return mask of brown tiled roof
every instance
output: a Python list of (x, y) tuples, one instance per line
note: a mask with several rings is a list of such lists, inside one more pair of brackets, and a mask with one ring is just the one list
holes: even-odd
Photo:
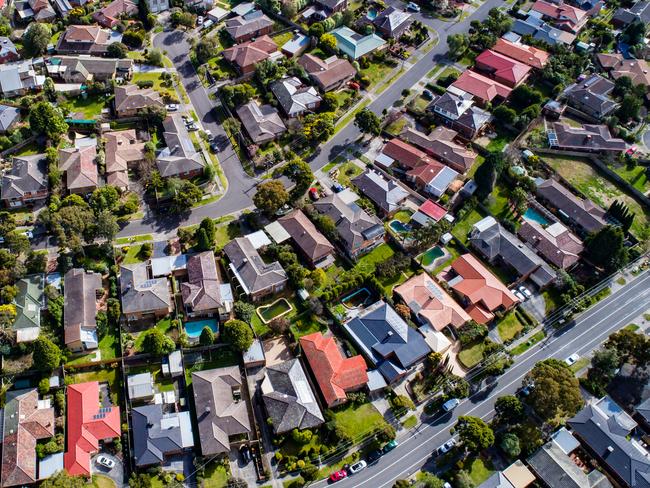
[(508, 98), (512, 89), (472, 70), (467, 70), (450, 86), (463, 91), (469, 93), (483, 102), (489, 102), (498, 96), (502, 98)]
[(440, 159), (444, 163), (455, 167), (462, 172), (469, 170), (475, 162), (477, 157), (476, 153), (466, 147), (454, 142), (457, 132), (442, 126), (439, 126), (428, 135), (411, 128), (407, 129), (402, 137), (408, 141), (424, 149), (431, 154)]
[(64, 282), (64, 333), (66, 345), (81, 340), (82, 334), (82, 329), (89, 329), (96, 330), (96, 315), (97, 311), (96, 300), (96, 291), (102, 288), (101, 274), (91, 272), (87, 272), (81, 268), (70, 269), (65, 275)]
[(397, 161), (403, 167), (410, 169), (433, 162), (424, 152), (405, 142), (399, 139), (394, 138), (387, 143), (382, 150), (382, 153)]
[(70, 191), (81, 188), (97, 187), (98, 183), (98, 174), (95, 159), (97, 155), (96, 146), (87, 146), (80, 148), (69, 148), (59, 149), (59, 169), (66, 174), (66, 186)]
[(635, 85), (639, 85), (650, 86), (650, 71), (648, 62), (642, 59), (625, 59), (622, 54), (603, 54), (597, 54), (598, 60), (605, 70), (609, 70), (612, 77), (616, 79), (626, 76), (630, 78)]
[(303, 66), (309, 75), (320, 83), (324, 87), (330, 86), (344, 80), (355, 76), (356, 71), (349, 61), (333, 56), (323, 60), (310, 54), (305, 54), (299, 59), (298, 63)]
[(290, 213), (280, 218), (279, 222), (289, 234), (293, 240), (310, 259), (315, 262), (334, 252), (334, 246), (329, 242), (325, 236), (318, 231), (314, 225), (300, 209), (296, 209)]
[(187, 262), (188, 282), (182, 283), (181, 288), (182, 297), (185, 305), (191, 307), (192, 311), (199, 311), (216, 309), (222, 306), (221, 291), (221, 283), (218, 273), (214, 255), (212, 251), (206, 251), (190, 257)]
[(235, 64), (241, 69), (253, 65), (269, 58), (271, 54), (277, 51), (277, 45), (267, 34), (255, 40), (235, 45), (230, 48), (226, 49), (222, 52), (224, 59)]
[(160, 94), (152, 88), (142, 89), (135, 85), (127, 85), (125, 86), (116, 86), (114, 91), (115, 93), (115, 100), (114, 98), (115, 109), (118, 113), (130, 110), (138, 110), (150, 107), (165, 107)]
[(581, 240), (560, 223), (553, 224), (545, 228), (536, 222), (525, 220), (518, 232), (519, 236), (550, 263), (559, 268), (565, 269), (571, 266), (577, 262), (584, 248)]

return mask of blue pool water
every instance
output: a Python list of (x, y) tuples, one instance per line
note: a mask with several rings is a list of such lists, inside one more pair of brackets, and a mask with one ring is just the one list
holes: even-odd
[(398, 220), (392, 220), (389, 224), (390, 228), (397, 233), (401, 234), (402, 233), (406, 233), (410, 231), (410, 227), (402, 222)]
[(216, 319), (203, 319), (205, 320), (194, 321), (185, 323), (184, 326), (186, 332), (190, 338), (198, 338), (200, 335), (204, 327), (210, 327), (213, 333), (218, 333), (218, 324)]
[(524, 219), (535, 222), (543, 226), (547, 226), (551, 224), (543, 215), (533, 208), (528, 208), (525, 212), (523, 216)]
[(366, 15), (367, 19), (372, 20), (370, 21), (375, 20), (378, 14), (377, 10), (373, 8), (370, 8), (367, 13)]

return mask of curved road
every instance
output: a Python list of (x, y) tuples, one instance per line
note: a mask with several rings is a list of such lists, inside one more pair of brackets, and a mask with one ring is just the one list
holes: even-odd
[[(216, 202), (195, 208), (183, 215), (160, 216), (152, 215), (140, 220), (130, 221), (118, 234), (118, 238), (140, 234), (155, 233), (167, 234), (174, 233), (178, 227), (199, 223), (205, 216), (215, 218), (250, 208), (257, 180), (246, 174), (222, 127), (217, 124), (212, 110), (215, 104), (209, 97), (189, 59), (190, 46), (187, 42), (187, 34), (179, 30), (165, 30), (154, 37), (153, 43), (155, 47), (165, 50), (172, 61), (186, 90), (203, 127), (210, 130), (220, 144), (217, 154), (229, 183), (227, 193)], [(503, 3), (499, 0), (487, 0), (481, 7), (463, 21), (457, 22), (447, 22), (422, 16), (417, 14), (418, 19), (437, 32), (439, 40), (434, 48), (415, 63), (367, 107), (379, 114), (401, 98), (401, 93), (404, 88), (413, 88), (444, 56), (447, 50), (447, 35), (467, 31), (472, 20), (482, 20), (486, 18), (490, 9)], [(331, 139), (320, 147), (309, 163), (314, 171), (326, 165), (347, 146), (356, 140), (361, 134), (351, 122)]]

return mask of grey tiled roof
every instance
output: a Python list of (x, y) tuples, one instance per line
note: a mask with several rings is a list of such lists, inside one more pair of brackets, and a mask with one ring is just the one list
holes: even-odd
[(265, 142), (274, 138), (287, 130), (276, 109), (270, 105), (258, 105), (256, 101), (252, 101), (243, 105), (237, 109), (237, 114), (250, 137), (256, 143)]
[(352, 183), (367, 197), (385, 212), (389, 213), (397, 210), (402, 203), (408, 196), (408, 192), (392, 179), (386, 179), (377, 172), (371, 170), (367, 170), (352, 180)]
[(409, 13), (391, 6), (390, 6), (384, 10), (374, 19), (373, 23), (377, 28), (386, 32), (392, 36), (397, 31), (402, 32), (413, 22), (412, 15)]
[(267, 367), (266, 376), (262, 384), (262, 391), (263, 399), (267, 412), (271, 419), (274, 431), (279, 434), (296, 429), (313, 428), (322, 424), (324, 419), (313, 392), (298, 358), (287, 361)]
[(255, 10), (242, 16), (235, 17), (226, 21), (226, 30), (234, 40), (244, 36), (256, 33), (273, 25), (273, 21), (259, 10)]
[(579, 198), (556, 180), (552, 179), (547, 179), (537, 186), (537, 194), (561, 211), (574, 223), (583, 229), (588, 233), (595, 232), (601, 229), (606, 223), (604, 219), (605, 215), (605, 211), (589, 200)]
[(15, 157), (10, 171), (4, 174), (2, 178), (2, 187), (1, 191), (2, 199), (16, 199), (24, 197), (27, 192), (33, 194), (48, 189), (46, 163), (44, 154), (38, 154), (36, 155)]
[[(193, 444), (190, 421), (186, 412), (163, 413), (163, 406), (158, 404), (137, 407), (132, 410), (132, 425), (135, 462), (137, 466), (145, 466), (163, 463), (167, 455), (176, 453), (187, 447), (191, 447)], [(190, 433), (183, 431), (189, 426)]]
[(65, 343), (68, 344), (80, 340), (82, 335), (82, 329), (96, 329), (96, 291), (102, 289), (102, 284), (101, 275), (93, 272), (87, 272), (82, 268), (75, 268), (70, 270), (65, 274), (64, 281), (64, 327)]
[(296, 77), (288, 77), (274, 82), (271, 86), (272, 91), (278, 100), (286, 114), (290, 116), (298, 115), (306, 111), (313, 110), (314, 106), (320, 103), (322, 99), (315, 88), (304, 84)]
[(269, 264), (265, 263), (257, 251), (246, 237), (239, 237), (229, 242), (223, 249), (241, 279), (249, 294), (252, 294), (287, 282), (287, 274), (277, 260)]
[(609, 96), (615, 86), (613, 82), (597, 74), (593, 74), (588, 78), (573, 84), (566, 88), (563, 93), (569, 104), (575, 108), (597, 118), (605, 117), (617, 108), (618, 104), (612, 100)]
[(166, 278), (150, 279), (146, 263), (137, 263), (124, 265), (120, 268), (120, 278), (122, 305), (122, 310), (124, 314), (135, 313), (144, 313), (171, 308), (172, 300), (169, 289), (168, 283)]
[(157, 167), (161, 176), (166, 177), (178, 176), (180, 174), (202, 169), (204, 166), (204, 160), (202, 154), (196, 150), (183, 121), (180, 114), (175, 114), (166, 118), (163, 122), (164, 133), (163, 134), (167, 146), (164, 150), (160, 152), (156, 160)]
[(219, 308), (223, 306), (223, 300), (221, 294), (221, 289), (222, 283), (220, 282), (214, 255), (212, 251), (207, 251), (190, 257), (187, 262), (188, 282), (181, 283), (181, 291), (183, 299), (185, 305), (191, 308), (194, 312)]
[(10, 127), (13, 123), (20, 119), (20, 109), (13, 107), (5, 105), (0, 105), (0, 132), (6, 132)]

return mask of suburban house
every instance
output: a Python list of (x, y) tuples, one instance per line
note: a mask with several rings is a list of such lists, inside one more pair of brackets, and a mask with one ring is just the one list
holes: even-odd
[(440, 221), (449, 212), (445, 208), (431, 200), (427, 199), (411, 217), (411, 221), (423, 226)]
[(209, 317), (218, 316), (220, 320), (228, 320), (231, 316), (234, 299), (230, 285), (221, 281), (218, 272), (214, 254), (211, 250), (188, 257), (187, 264), (188, 281), (181, 283), (181, 293), (187, 317)]
[(410, 170), (420, 166), (435, 163), (435, 161), (427, 156), (427, 154), (411, 145), (397, 138), (393, 138), (384, 145), (380, 157), (376, 159), (376, 162), (387, 168), (393, 166), (393, 162), (397, 164), (402, 170)]
[(598, 74), (593, 74), (586, 79), (570, 85), (564, 90), (563, 95), (569, 105), (579, 111), (594, 119), (599, 120), (609, 115), (618, 108), (618, 104), (611, 99), (609, 95), (615, 87), (614, 83)]
[(515, 19), (511, 30), (515, 33), (521, 36), (530, 36), (537, 41), (541, 41), (551, 46), (558, 45), (563, 45), (567, 47), (573, 44), (576, 39), (576, 34), (563, 30), (554, 27), (543, 20), (543, 14), (536, 12), (532, 12), (524, 19)]
[(363, 35), (358, 33), (346, 26), (341, 26), (330, 32), (337, 39), (337, 48), (344, 54), (350, 57), (351, 59), (356, 60), (364, 56), (384, 47), (386, 43), (382, 38), (375, 34)]
[(333, 221), (349, 256), (354, 259), (368, 252), (384, 241), (385, 230), (382, 221), (375, 216), (369, 214), (355, 203), (348, 204), (337, 194), (331, 194), (314, 202), (314, 206), (318, 212), (330, 217)]
[(611, 484), (605, 475), (597, 469), (592, 469), (589, 473), (585, 473), (584, 466), (578, 466), (571, 455), (581, 444), (563, 427), (552, 436), (552, 440), (545, 444), (527, 459), (527, 464), (544, 486), (550, 488), (560, 487), (567, 488), (612, 488)]
[(260, 105), (256, 100), (252, 100), (236, 109), (237, 114), (250, 138), (256, 144), (262, 144), (273, 140), (277, 137), (284, 133), (287, 129), (280, 116), (277, 109), (269, 105)]
[(147, 372), (143, 373), (137, 374), (127, 376), (127, 385), (128, 397), (131, 404), (138, 402), (149, 402), (154, 399), (155, 392), (153, 376), (151, 372)]
[(297, 58), (302, 54), (310, 47), (311, 43), (311, 37), (300, 33), (296, 33), (291, 39), (281, 46), (281, 52), (288, 58)]
[(618, 8), (614, 14), (612, 21), (614, 27), (621, 29), (632, 23), (640, 21), (646, 24), (650, 23), (650, 2), (642, 0), (643, 1), (638, 1), (628, 8), (622, 7)]
[(393, 290), (410, 309), (421, 324), (427, 324), (435, 330), (440, 332), (447, 327), (458, 328), (470, 320), (470, 317), (460, 305), (425, 272), (414, 276)]
[(442, 95), (435, 97), (431, 104), (427, 107), (427, 111), (433, 112), (446, 126), (456, 131), (463, 137), (471, 141), (482, 132), (485, 127), (493, 118), (490, 113), (474, 105), (473, 98), (470, 94), (459, 91), (455, 94), (448, 91)]
[(21, 119), (20, 114), (20, 109), (18, 108), (6, 105), (0, 105), (0, 134), (4, 134), (11, 130)]
[(465, 310), (474, 321), (485, 325), (494, 319), (494, 314), (498, 312), (505, 312), (513, 308), (519, 301), (515, 295), (475, 257), (471, 254), (464, 254), (455, 260), (444, 278), (450, 287), (464, 302)]
[(265, 263), (249, 238), (245, 236), (233, 239), (224, 247), (224, 251), (229, 261), (229, 269), (236, 279), (243, 293), (253, 301), (257, 301), (266, 296), (274, 294), (285, 289), (288, 279), (286, 273), (279, 262), (275, 261), (269, 264)]
[(406, 375), (410, 369), (425, 359), (431, 351), (423, 336), (417, 331), (409, 326), (391, 306), (383, 301), (378, 301), (344, 324), (343, 328), (373, 367), (379, 370), (388, 383), (393, 383)]
[(163, 404), (152, 404), (135, 407), (131, 411), (131, 424), (133, 443), (133, 457), (137, 467), (164, 465), (168, 463), (168, 458), (182, 453), (191, 449), (194, 444), (191, 416), (189, 411), (165, 411)]
[(46, 66), (48, 75), (54, 78), (58, 78), (67, 83), (75, 84), (80, 83), (87, 83), (93, 81), (100, 82), (104, 82), (112, 80), (116, 78), (131, 79), (134, 63), (132, 59), (119, 59), (105, 58), (93, 56), (80, 55), (78, 56), (58, 56), (50, 58)]
[(6, 98), (10, 98), (25, 95), (28, 91), (41, 89), (46, 77), (42, 75), (37, 74), (32, 64), (32, 60), (23, 60), (4, 64), (0, 64), (0, 93)]
[(92, 17), (96, 22), (104, 27), (112, 29), (114, 27), (123, 19), (135, 16), (138, 12), (138, 8), (137, 4), (130, 0), (113, 0), (113, 1), (101, 9), (95, 12)]
[(0, 36), (0, 64), (19, 60), (19, 57), (17, 49), (13, 42), (7, 37), (3, 36)]
[(496, 471), (486, 480), (477, 487), (479, 488), (526, 488), (537, 480), (534, 475), (521, 460), (517, 459), (505, 469)]
[(518, 42), (513, 42), (504, 38), (499, 38), (496, 43), (491, 49), (496, 52), (506, 56), (519, 62), (527, 65), (532, 68), (541, 69), (547, 64), (549, 57), (549, 53), (541, 49), (523, 44)]
[(48, 0), (27, 0), (23, 2), (16, 2), (16, 15), (22, 22), (27, 22), (32, 20), (36, 22), (51, 23), (56, 17), (56, 12)]
[(97, 156), (97, 152), (95, 144), (82, 147), (65, 148), (59, 149), (58, 157), (59, 155), (58, 166), (59, 170), (65, 177), (66, 189), (73, 194), (85, 195), (90, 193), (98, 187), (98, 179), (99, 177), (95, 160)]
[(312, 80), (318, 87), (321, 91), (326, 92), (338, 89), (354, 78), (356, 71), (348, 60), (332, 56), (324, 60), (308, 53), (300, 57), (298, 62), (306, 71)]
[(544, 0), (538, 0), (531, 6), (531, 12), (541, 14), (543, 20), (549, 21), (556, 27), (562, 30), (576, 34), (585, 26), (589, 18), (588, 12), (568, 4), (562, 1), (555, 3), (548, 2)]
[(587, 405), (571, 419), (567, 423), (586, 451), (597, 460), (598, 464), (603, 467), (619, 486), (634, 488), (650, 486), (650, 460), (646, 455), (646, 450), (636, 439), (628, 437), (638, 424), (619, 406), (608, 395), (599, 400), (590, 400)]
[(220, 368), (207, 370), (192, 373), (192, 383), (201, 451), (201, 456), (212, 456), (230, 451), (230, 437), (247, 435), (251, 432), (250, 417), (246, 400), (241, 391), (246, 388), (242, 382), (241, 375), (238, 365)]
[(143, 162), (146, 156), (145, 143), (138, 140), (135, 129), (131, 129), (120, 131), (112, 131), (104, 133), (105, 147), (106, 180), (107, 184), (112, 185), (123, 190), (127, 190), (129, 186), (128, 170), (136, 167), (138, 163)]
[(271, 33), (273, 29), (274, 22), (260, 10), (255, 10), (242, 16), (239, 16), (226, 20), (225, 30), (236, 43), (240, 43)]
[(277, 435), (299, 429), (315, 428), (323, 424), (325, 420), (311, 387), (299, 360), (294, 358), (274, 365), (267, 366), (265, 376), (260, 388), (264, 405), (274, 432)]
[(20, 343), (33, 341), (37, 339), (40, 333), (41, 315), (41, 311), (45, 305), (45, 300), (44, 291), (45, 287), (42, 275), (33, 275), (20, 279), (16, 284), (18, 292), (13, 301), (16, 311), (16, 316), (12, 325), (16, 335), (16, 342)]
[(351, 357), (346, 357), (339, 348), (333, 336), (325, 337), (319, 332), (300, 337), (300, 345), (305, 358), (318, 385), (323, 399), (328, 408), (345, 403), (347, 399), (347, 393), (359, 390), (365, 386), (368, 381), (365, 361), (362, 356), (358, 355)]
[(383, 215), (387, 216), (393, 214), (399, 210), (409, 194), (404, 188), (394, 180), (390, 178), (386, 178), (378, 172), (371, 169), (368, 169), (350, 181), (359, 191), (373, 202)]
[(96, 318), (97, 308), (97, 297), (104, 294), (101, 275), (97, 273), (86, 271), (82, 268), (73, 268), (66, 273), (64, 279), (64, 315), (63, 319), (65, 344), (68, 349), (74, 352), (79, 352), (90, 349), (96, 349), (98, 345), (98, 339)]
[(610, 132), (609, 128), (605, 125), (584, 125), (581, 127), (575, 127), (559, 122), (553, 122), (547, 131), (549, 146), (554, 149), (594, 153), (603, 153), (615, 156), (625, 151), (627, 147), (626, 142), (622, 139), (613, 137)]
[(475, 68), (489, 75), (491, 78), (500, 83), (513, 88), (524, 82), (528, 77), (532, 68), (529, 66), (497, 52), (488, 49), (484, 51), (475, 58)]
[(407, 129), (402, 136), (405, 140), (419, 147), (429, 154), (452, 168), (462, 174), (468, 171), (474, 164), (478, 156), (475, 152), (465, 146), (455, 142), (456, 132), (445, 127), (438, 126), (428, 135), (411, 128)]
[(315, 111), (320, 105), (322, 99), (315, 87), (306, 85), (296, 77), (290, 77), (275, 81), (271, 85), (271, 90), (276, 97), (284, 113), (290, 118), (298, 117), (306, 113)]
[(286, 232), (306, 260), (310, 263), (312, 267), (324, 267), (334, 262), (335, 248), (300, 209), (295, 209), (288, 214), (278, 219), (278, 222)]
[(100, 400), (100, 386), (98, 381), (67, 385), (66, 396), (67, 400), (66, 411), (67, 415), (66, 442), (67, 450), (64, 455), (64, 466), (69, 475), (74, 476), (81, 475), (91, 477), (91, 457), (99, 451), (100, 443), (110, 442), (121, 434), (120, 410), (118, 406), (111, 405), (107, 406)]
[(580, 255), (584, 249), (582, 242), (577, 236), (568, 230), (565, 226), (558, 222), (545, 227), (534, 221), (524, 220), (518, 231), (518, 235), (530, 247), (534, 250), (547, 261), (557, 268), (566, 269), (571, 267), (580, 259)]
[(14, 156), (11, 169), (2, 176), (2, 184), (0, 192), (1, 198), (6, 206), (12, 208), (21, 207), (39, 200), (43, 200), (47, 198), (48, 194), (48, 186), (47, 165), (44, 154), (38, 154), (34, 155), (15, 157)]
[(550, 208), (556, 209), (560, 216), (567, 220), (570, 224), (575, 226), (581, 230), (586, 234), (596, 232), (606, 225), (605, 216), (606, 212), (601, 208), (589, 200), (580, 198), (576, 196), (563, 186), (556, 180), (550, 178), (538, 184), (536, 191), (538, 196), (544, 200)]
[(127, 321), (132, 321), (150, 319), (160, 319), (171, 313), (173, 304), (167, 278), (152, 278), (147, 263), (123, 264), (120, 269), (120, 277), (122, 312), (126, 317)]
[(622, 54), (607, 54), (603, 53), (597, 55), (597, 59), (604, 70), (609, 72), (612, 78), (617, 79), (625, 76), (631, 78), (633, 85), (639, 85), (650, 86), (650, 75), (648, 62), (642, 59), (625, 59)]
[(202, 174), (204, 169), (205, 163), (202, 153), (196, 150), (185, 124), (180, 114), (175, 114), (167, 117), (163, 120), (163, 136), (165, 140), (166, 146), (163, 150), (159, 152), (156, 158), (156, 166), (160, 174), (163, 178), (172, 177), (184, 178), (188, 179)]
[(51, 438), (55, 432), (55, 417), (54, 408), (50, 406), (51, 400), (38, 400), (38, 390), (34, 389), (7, 390), (5, 400), (2, 433), (2, 469), (0, 475), (0, 486), (5, 487), (30, 485), (44, 478), (44, 473), (39, 472), (39, 461), (36, 454), (36, 446), (38, 441)]
[(493, 216), (488, 216), (473, 225), (469, 235), (469, 242), (488, 262), (502, 264), (516, 273), (520, 281), (530, 280), (539, 288), (545, 288), (556, 280), (557, 276), (554, 270), (543, 260), (513, 234), (502, 227)]
[(106, 54), (108, 47), (111, 43), (119, 41), (121, 37), (117, 38), (112, 35), (111, 30), (102, 28), (95, 25), (69, 25), (59, 38), (56, 48), (57, 54), (75, 54), (102, 55)]
[(114, 105), (115, 111), (118, 117), (138, 117), (144, 109), (155, 108), (163, 109), (165, 105), (159, 92), (151, 88), (140, 88), (136, 85), (126, 85), (124, 86), (116, 86), (114, 90), (115, 95), (114, 100)]
[(420, 165), (407, 172), (406, 179), (414, 184), (417, 189), (438, 198), (444, 194), (449, 186), (458, 176), (458, 172), (445, 165), (433, 160), (429, 163)]
[(222, 51), (222, 55), (224, 59), (234, 65), (241, 75), (252, 75), (255, 71), (255, 65), (267, 59), (273, 59), (281, 57), (276, 44), (268, 35), (264, 35), (254, 40), (235, 45)]
[(399, 39), (403, 34), (407, 32), (413, 22), (412, 14), (392, 6), (389, 6), (376, 16), (372, 22), (379, 33), (381, 35), (385, 38), (390, 38)]
[(348, 0), (316, 0), (315, 3), (323, 8), (325, 12), (325, 18), (329, 17), (332, 14), (336, 12), (340, 12), (348, 8)]
[(462, 92), (471, 94), (479, 104), (484, 105), (491, 102), (504, 100), (508, 98), (512, 90), (511, 88), (477, 72), (472, 70), (464, 70), (461, 74), (458, 79), (451, 84), (447, 91), (457, 94)]

